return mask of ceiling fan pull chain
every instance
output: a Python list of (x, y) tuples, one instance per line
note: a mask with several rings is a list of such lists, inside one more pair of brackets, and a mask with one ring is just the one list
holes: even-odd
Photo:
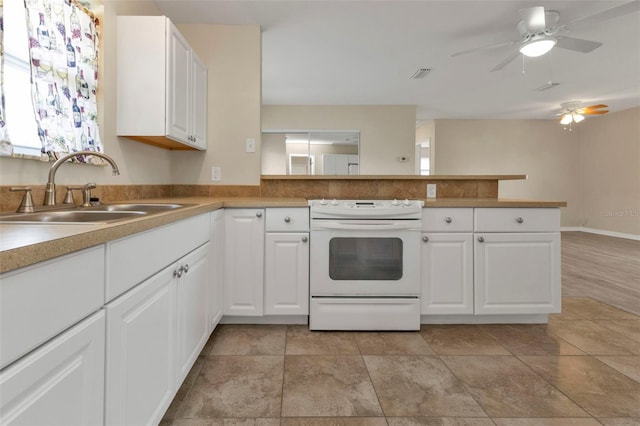
[(522, 73), (523, 75), (526, 74), (525, 67), (525, 55), (521, 55), (522, 57)]

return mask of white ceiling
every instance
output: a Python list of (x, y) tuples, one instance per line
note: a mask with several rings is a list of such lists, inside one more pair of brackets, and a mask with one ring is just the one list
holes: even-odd
[[(522, 57), (497, 72), (488, 71), (508, 55), (508, 46), (451, 58), (454, 52), (520, 38), (516, 26), (521, 8), (539, 6), (560, 11), (560, 24), (622, 4), (628, 1), (467, 1), (393, 0), (363, 1), (333, 0), (255, 1), (233, 0), (154, 0), (162, 12), (178, 23), (256, 24), (262, 27), (263, 65), (263, 104), (302, 105), (417, 104), (417, 120), (444, 118), (506, 118), (551, 119), (560, 108), (560, 103), (577, 100), (587, 104), (606, 103), (612, 112), (640, 106), (640, 12), (635, 12), (570, 32), (569, 36), (603, 42), (603, 46), (587, 54), (556, 48), (541, 58), (526, 58), (524, 75)], [(408, 79), (417, 69), (424, 67), (433, 69), (424, 79), (414, 80)], [(539, 92), (534, 90), (551, 80), (561, 85)]]

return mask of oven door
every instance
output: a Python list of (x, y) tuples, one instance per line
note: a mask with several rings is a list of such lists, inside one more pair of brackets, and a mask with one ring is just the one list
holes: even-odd
[(310, 254), (310, 288), (312, 296), (418, 296), (420, 292), (420, 221), (364, 220), (317, 220), (312, 222)]

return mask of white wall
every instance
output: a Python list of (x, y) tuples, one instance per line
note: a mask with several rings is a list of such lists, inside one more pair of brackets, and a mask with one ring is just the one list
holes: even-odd
[(580, 191), (579, 140), (577, 132), (568, 132), (554, 120), (436, 120), (435, 139), (437, 154), (435, 158), (435, 167), (437, 174), (528, 174), (528, 180), (504, 181), (500, 183), (499, 194), (501, 198), (511, 198), (567, 201), (568, 206), (562, 209), (562, 226), (580, 226)]
[(580, 224), (585, 227), (631, 234), (640, 235), (640, 108), (635, 108), (598, 117), (590, 117), (576, 127), (578, 131), (580, 143), (580, 189), (582, 204)]
[[(208, 148), (206, 152), (173, 152), (171, 167), (171, 182), (175, 184), (210, 184), (211, 166), (221, 166), (221, 184), (232, 185), (260, 185), (260, 147), (261, 129), (260, 125), (261, 85), (261, 34), (259, 26), (241, 26), (188, 24), (177, 24), (178, 28), (208, 68)], [(245, 153), (245, 141), (248, 137), (256, 140), (256, 153)]]
[[(411, 105), (336, 106), (262, 105), (262, 128), (266, 130), (272, 129), (303, 130), (360, 130), (360, 174), (407, 175), (414, 174), (415, 132), (416, 107)], [(409, 159), (405, 162), (397, 161), (401, 155)]]

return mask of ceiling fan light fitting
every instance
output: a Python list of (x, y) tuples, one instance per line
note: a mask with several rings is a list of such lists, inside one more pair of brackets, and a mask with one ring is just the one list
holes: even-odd
[(538, 57), (543, 55), (550, 51), (555, 45), (557, 41), (553, 38), (535, 38), (523, 44), (520, 48), (520, 52), (524, 55), (528, 57)]
[(582, 115), (577, 113), (573, 113), (575, 114), (572, 114), (572, 118), (575, 123), (578, 123), (584, 120), (586, 118)]
[(567, 114), (563, 115), (560, 121), (560, 124), (564, 125), (568, 125), (569, 124), (573, 121), (573, 118), (571, 114)]

